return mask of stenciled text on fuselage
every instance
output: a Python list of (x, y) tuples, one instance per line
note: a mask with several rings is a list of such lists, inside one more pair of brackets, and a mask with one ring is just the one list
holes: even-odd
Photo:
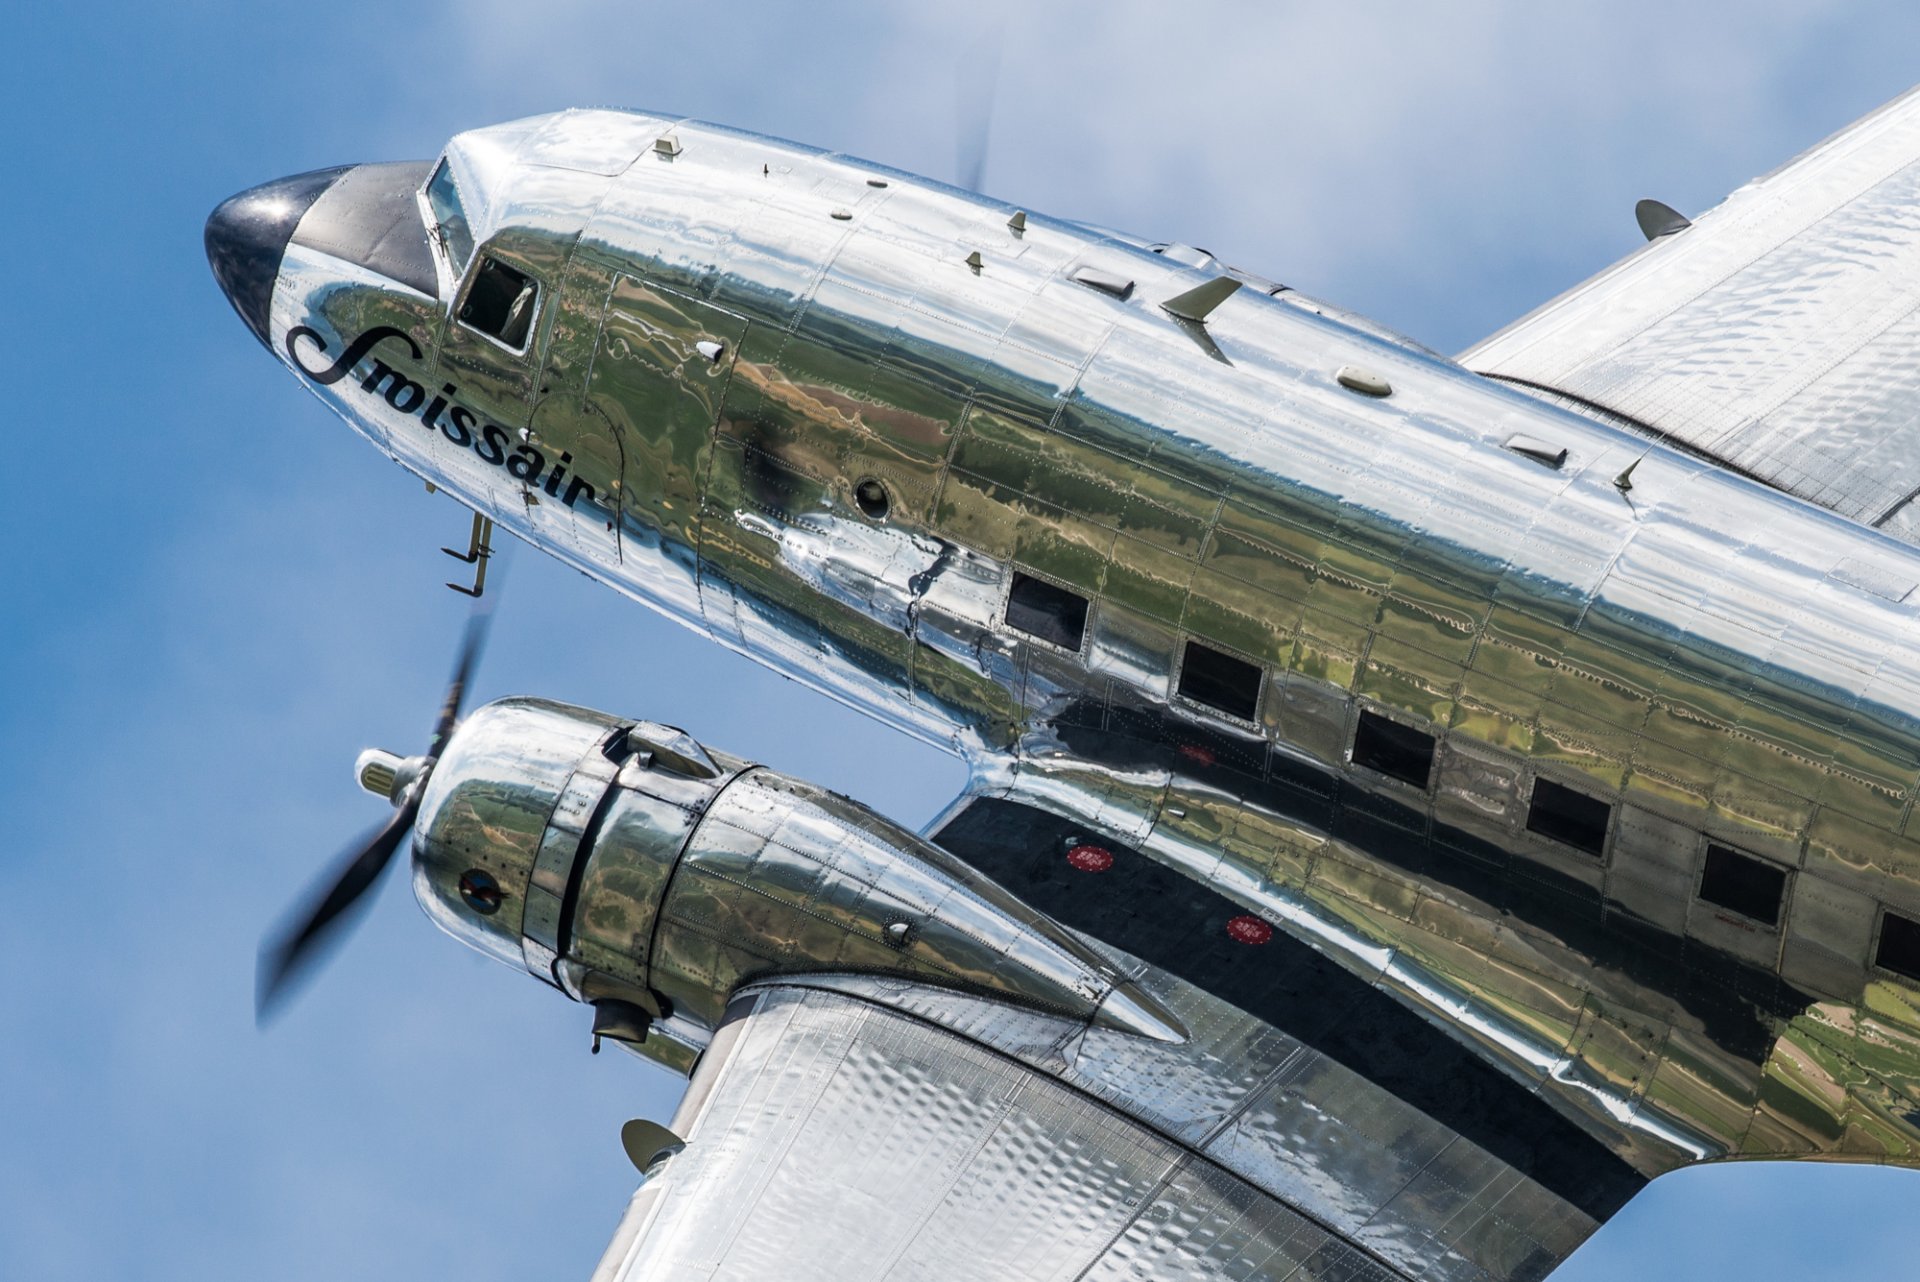
[[(573, 455), (564, 452), (550, 465), (544, 453), (530, 442), (515, 444), (509, 429), (482, 420), (480, 416), (454, 399), (459, 391), (453, 383), (444, 384), (439, 394), (429, 396), (427, 389), (376, 357), (358, 384), (363, 392), (382, 397), (389, 406), (403, 415), (416, 416), (428, 431), (437, 431), (454, 445), (470, 449), (484, 462), (500, 468), (529, 488), (537, 487), (571, 509), (583, 498), (591, 504), (597, 496), (593, 486), (578, 476), (568, 477), (567, 470)], [(404, 343), (416, 361), (425, 357), (417, 343), (401, 329), (384, 325), (371, 327), (347, 344), (331, 365), (315, 371), (299, 359), (296, 340), (308, 338), (323, 356), (329, 351), (325, 338), (310, 326), (300, 325), (289, 330), (283, 345), (294, 367), (321, 386), (330, 386), (346, 378), (381, 341), (392, 338)]]

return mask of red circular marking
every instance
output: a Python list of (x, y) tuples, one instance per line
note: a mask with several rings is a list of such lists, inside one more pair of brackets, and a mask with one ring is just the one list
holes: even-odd
[(1104, 872), (1110, 869), (1115, 861), (1111, 851), (1101, 846), (1088, 843), (1082, 843), (1072, 846), (1067, 853), (1067, 860), (1071, 866), (1080, 871), (1094, 873)]
[(1229, 936), (1237, 942), (1248, 945), (1263, 945), (1270, 941), (1274, 932), (1272, 926), (1260, 918), (1250, 915), (1238, 915), (1226, 922), (1226, 930)]
[(1216, 756), (1211, 750), (1201, 745), (1188, 743), (1180, 745), (1178, 750), (1183, 757), (1203, 766), (1210, 766), (1216, 763)]

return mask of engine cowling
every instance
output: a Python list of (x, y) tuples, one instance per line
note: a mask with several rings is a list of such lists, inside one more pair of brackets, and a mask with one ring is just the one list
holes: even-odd
[(1015, 1003), (1166, 1040), (1183, 1036), (1174, 1019), (1077, 938), (947, 852), (848, 798), (704, 747), (680, 730), (538, 699), (512, 697), (478, 709), (454, 732), (429, 780), (414, 831), (415, 894), (430, 917), (452, 935), (601, 1009), (595, 1028), (682, 1072), (690, 1068), (738, 988), (759, 978), (804, 973), (882, 974), (999, 997)]

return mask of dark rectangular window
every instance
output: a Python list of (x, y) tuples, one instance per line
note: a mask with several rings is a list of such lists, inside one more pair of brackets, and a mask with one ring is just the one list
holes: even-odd
[(1017, 571), (1013, 575), (1005, 613), (1005, 621), (1009, 627), (1066, 649), (1078, 652), (1083, 642), (1089, 605), (1088, 599), (1066, 589)]
[(1920, 980), (1920, 923), (1889, 911), (1884, 911), (1875, 960), (1877, 966), (1916, 980)]
[(1535, 781), (1526, 825), (1529, 830), (1597, 856), (1603, 852), (1611, 810), (1609, 802), (1588, 796), (1543, 777)]
[(1186, 645), (1178, 683), (1178, 693), (1183, 697), (1231, 716), (1250, 721), (1255, 720), (1263, 674), (1261, 667), (1243, 660), (1214, 650), (1190, 640)]
[(537, 300), (538, 286), (532, 278), (490, 256), (482, 255), (458, 317), (463, 323), (517, 351), (526, 347)]
[(1352, 761), (1357, 764), (1424, 789), (1429, 781), (1437, 742), (1432, 736), (1364, 710), (1360, 712), (1353, 744)]
[(1723, 846), (1709, 844), (1699, 894), (1701, 899), (1768, 925), (1777, 925), (1786, 882), (1786, 870)]

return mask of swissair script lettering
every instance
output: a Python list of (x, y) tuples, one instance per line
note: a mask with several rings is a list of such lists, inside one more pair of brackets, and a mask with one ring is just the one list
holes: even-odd
[[(451, 383), (444, 384), (439, 394), (429, 396), (427, 389), (376, 357), (359, 385), (362, 392), (382, 397), (390, 407), (404, 415), (417, 416), (426, 429), (439, 431), (451, 444), (470, 449), (483, 461), (504, 471), (529, 487), (537, 486), (572, 509), (583, 496), (590, 503), (597, 497), (593, 486), (577, 476), (568, 478), (566, 468), (573, 456), (563, 452), (550, 468), (543, 452), (530, 443), (514, 444), (508, 430), (496, 424), (483, 422), (472, 410), (454, 400), (459, 390)], [(415, 361), (425, 358), (417, 343), (403, 331), (391, 326), (372, 326), (350, 342), (327, 368), (309, 369), (296, 350), (296, 339), (310, 339), (323, 357), (328, 351), (326, 340), (315, 330), (302, 324), (287, 331), (285, 347), (290, 363), (320, 386), (331, 386), (349, 375), (381, 341), (391, 338), (403, 342)]]

